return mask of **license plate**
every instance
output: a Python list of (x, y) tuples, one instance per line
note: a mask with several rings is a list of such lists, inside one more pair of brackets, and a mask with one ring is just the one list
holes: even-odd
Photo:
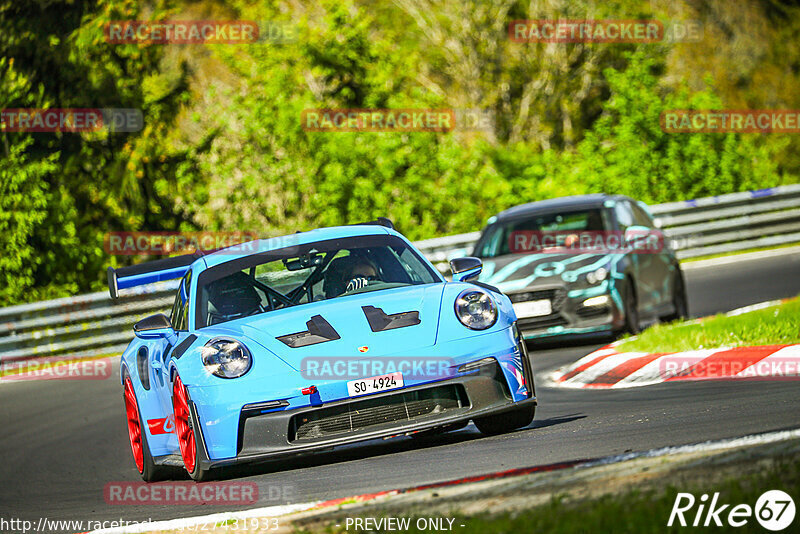
[(396, 372), (389, 374), (376, 376), (347, 382), (348, 395), (352, 397), (399, 388), (404, 385), (403, 380), (402, 373)]
[(532, 317), (550, 315), (552, 311), (551, 301), (546, 299), (540, 300), (524, 302), (514, 303), (513, 307), (518, 318)]

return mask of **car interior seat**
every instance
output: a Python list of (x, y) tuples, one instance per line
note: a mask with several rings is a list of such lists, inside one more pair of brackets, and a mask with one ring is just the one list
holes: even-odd
[(250, 277), (241, 271), (215, 281), (208, 285), (208, 321), (209, 325), (249, 315), (260, 309), (261, 299)]

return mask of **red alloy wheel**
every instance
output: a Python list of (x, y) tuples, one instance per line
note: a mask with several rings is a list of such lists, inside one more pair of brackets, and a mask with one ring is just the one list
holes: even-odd
[(126, 411), (128, 431), (133, 455), (139, 473), (143, 473), (144, 467), (144, 463), (141, 426), (139, 418), (138, 406), (130, 377), (126, 375), (124, 389), (124, 398)]
[(190, 415), (186, 390), (179, 376), (175, 376), (173, 391), (173, 399), (175, 422), (175, 427), (180, 447), (181, 454), (187, 471), (191, 473), (195, 470), (196, 458), (196, 451), (195, 438), (193, 430), (189, 424), (189, 419)]

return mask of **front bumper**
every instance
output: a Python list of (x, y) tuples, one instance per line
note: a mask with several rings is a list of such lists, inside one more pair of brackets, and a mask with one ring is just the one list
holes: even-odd
[[(526, 317), (518, 318), (518, 326), (524, 339), (535, 339), (547, 337), (567, 335), (577, 335), (612, 332), (624, 328), (624, 317), (621, 300), (613, 287), (604, 282), (597, 287), (584, 290), (570, 290), (565, 286), (555, 286), (531, 288), (508, 295), (514, 303), (543, 299), (551, 300), (552, 311), (549, 315), (534, 317)], [(596, 306), (586, 306), (582, 304), (589, 298), (607, 296), (607, 303)]]
[[(452, 372), (435, 379), (410, 378), (402, 388), (365, 396), (349, 397), (344, 379), (314, 380), (318, 393), (302, 395), (300, 389), (313, 383), (297, 374), (276, 377), (253, 377), (211, 386), (188, 386), (189, 394), (204, 451), (200, 460), (206, 468), (299, 454), (349, 443), (430, 429), (513, 408), (532, 397), (526, 386), (534, 382), (523, 343), (517, 343), (512, 327), (488, 333), (437, 343), (436, 353), (460, 355), (448, 357)], [(364, 401), (375, 402), (394, 395), (418, 395), (408, 399), (409, 418), (397, 418), (399, 403), (388, 406), (355, 406)], [(496, 361), (490, 377), (485, 370), (459, 371), (460, 366), (487, 358)], [(460, 389), (458, 394), (450, 394), (436, 410), (436, 396), (425, 392), (432, 389), (451, 386)], [(298, 432), (301, 417), (320, 421), (320, 432), (310, 427)], [(357, 422), (349, 426), (349, 405), (361, 410), (352, 418)], [(375, 418), (387, 411), (396, 416), (387, 416), (385, 421)], [(277, 407), (264, 407), (276, 401), (282, 404)], [(330, 433), (331, 428), (344, 431)]]
[[(461, 376), (429, 384), (325, 404), (321, 407), (310, 407), (287, 411), (253, 415), (242, 414), (239, 427), (238, 448), (236, 457), (215, 460), (209, 459), (204, 449), (199, 460), (202, 468), (207, 469), (225, 466), (301, 455), (342, 445), (418, 432), (466, 422), (475, 418), (489, 415), (502, 416), (504, 412), (538, 404), (532, 387), (527, 399), (514, 401), (499, 364), (495, 363)], [(456, 391), (456, 405), (414, 416), (381, 421), (373, 419), (373, 423), (358, 428), (351, 425), (341, 432), (333, 432), (329, 435), (299, 437), (297, 430), (298, 421), (322, 411), (337, 411), (353, 416), (362, 412), (362, 406), (369, 403), (375, 407), (388, 406), (392, 399), (400, 396), (435, 397), (431, 392), (447, 388)], [(529, 363), (526, 358), (523, 368), (527, 384), (533, 382)], [(198, 424), (196, 408), (192, 402), (196, 429)]]

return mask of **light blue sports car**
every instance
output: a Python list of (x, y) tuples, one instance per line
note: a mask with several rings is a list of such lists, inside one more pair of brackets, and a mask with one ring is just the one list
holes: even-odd
[(162, 280), (181, 278), (170, 317), (159, 313), (134, 324), (135, 338), (122, 355), (121, 374), (130, 440), (136, 466), (146, 482), (166, 477), (170, 466), (183, 466), (195, 481), (212, 478), (223, 466), (295, 455), (371, 439), (405, 435), (418, 436), (460, 428), (472, 420), (483, 433), (500, 433), (531, 424), (536, 404), (531, 367), (510, 300), (494, 287), (475, 281), (482, 268), (477, 258), (460, 258), (452, 261), (453, 282), (446, 281), (407, 239), (393, 229), (391, 222), (383, 218), (370, 223), (321, 229), (247, 243), (209, 253), (181, 256), (107, 271), (111, 298), (126, 288)]

